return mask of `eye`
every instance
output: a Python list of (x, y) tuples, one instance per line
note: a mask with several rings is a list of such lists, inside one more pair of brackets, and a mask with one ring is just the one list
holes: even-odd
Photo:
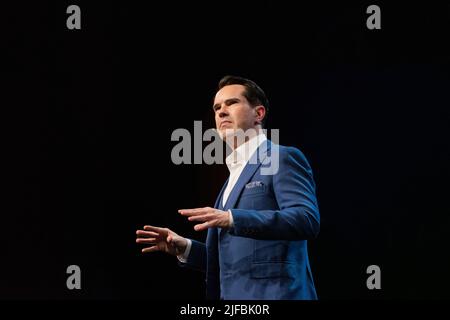
[(226, 105), (227, 103), (227, 107), (228, 106), (235, 104), (239, 102), (239, 100), (235, 99), (229, 99), (231, 100), (227, 101)]
[(220, 107), (220, 105), (214, 105), (213, 107), (213, 111), (216, 112)]

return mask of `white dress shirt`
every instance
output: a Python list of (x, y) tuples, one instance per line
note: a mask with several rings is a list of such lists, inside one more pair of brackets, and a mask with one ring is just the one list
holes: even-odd
[(260, 134), (249, 139), (249, 140), (238, 147), (228, 156), (225, 161), (228, 168), (230, 172), (230, 174), (227, 186), (224, 191), (222, 205), (225, 206), (227, 200), (231, 192), (239, 178), (244, 168), (250, 159), (256, 151), (260, 145), (262, 143), (267, 140), (266, 136), (262, 133)]
[[(229, 196), (240, 176), (244, 168), (250, 159), (262, 143), (267, 140), (266, 136), (262, 133), (253, 137), (235, 149), (230, 153), (225, 160), (227, 166), (230, 172), (229, 180), (223, 194), (222, 201), (222, 205), (225, 206)], [(192, 243), (191, 239), (187, 239), (187, 246), (184, 254), (178, 256), (178, 258), (181, 262), (185, 263), (189, 255)], [(230, 219), (230, 225), (233, 226), (233, 217), (231, 211), (232, 210), (228, 210)]]

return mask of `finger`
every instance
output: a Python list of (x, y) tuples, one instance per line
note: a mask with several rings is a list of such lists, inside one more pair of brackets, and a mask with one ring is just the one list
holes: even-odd
[(216, 217), (216, 215), (214, 214), (206, 214), (204, 215), (192, 216), (188, 217), (188, 220), (191, 221), (201, 221), (203, 222), (208, 221)]
[(149, 225), (145, 225), (144, 228), (144, 230), (149, 231), (158, 232), (156, 233), (161, 233), (165, 231), (165, 228), (156, 227)]
[(187, 216), (191, 216), (204, 214), (210, 212), (211, 209), (209, 208), (198, 208), (194, 209), (182, 209), (178, 211), (181, 215)]
[(152, 237), (158, 237), (159, 235), (158, 233), (149, 231), (137, 230), (136, 234), (139, 236)]
[(195, 211), (203, 209), (206, 209), (204, 208), (188, 208), (184, 209), (179, 209), (178, 212), (183, 211)]
[(159, 233), (151, 231), (137, 230), (136, 233), (138, 235), (148, 236), (152, 236), (156, 237), (160, 235)]
[(150, 247), (144, 248), (140, 251), (142, 251), (142, 253), (148, 253), (152, 252), (159, 251), (158, 247), (157, 246), (154, 246)]
[(194, 226), (194, 230), (197, 231), (202, 231), (208, 229), (208, 228), (213, 226), (211, 222), (212, 221), (208, 221), (201, 224), (198, 224)]
[(155, 238), (138, 238), (137, 240), (136, 238), (136, 243), (138, 243), (153, 244), (157, 241), (156, 240)]
[(183, 209), (179, 209), (178, 212), (193, 212), (193, 213), (197, 212), (201, 212), (205, 210), (209, 210), (211, 208), (207, 207), (203, 207), (205, 208), (197, 208)]

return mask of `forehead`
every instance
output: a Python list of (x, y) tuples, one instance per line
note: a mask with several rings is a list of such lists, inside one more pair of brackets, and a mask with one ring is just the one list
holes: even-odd
[(229, 85), (222, 88), (216, 93), (214, 101), (215, 103), (219, 103), (227, 99), (234, 98), (239, 98), (243, 97), (243, 94), (245, 90), (245, 86), (236, 84), (234, 85)]

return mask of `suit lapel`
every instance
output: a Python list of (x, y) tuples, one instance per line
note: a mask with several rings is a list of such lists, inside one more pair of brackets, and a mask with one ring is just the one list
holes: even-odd
[(223, 209), (222, 203), (223, 201), (223, 194), (225, 190), (229, 180), (229, 177), (224, 184), (216, 200), (214, 207), (216, 209)]
[[(221, 209), (225, 211), (229, 209), (234, 207), (244, 187), (252, 177), (256, 171), (261, 165), (267, 156), (267, 151), (270, 147), (270, 141), (268, 140), (260, 146), (255, 153), (247, 163), (232, 190), (225, 204)], [(224, 234), (222, 228), (218, 228), (220, 238), (222, 238)], [(222, 199), (224, 187), (220, 196), (219, 199)]]
[(256, 171), (261, 165), (265, 159), (267, 155), (267, 151), (270, 147), (270, 142), (268, 139), (267, 142), (262, 143), (255, 153), (252, 156), (243, 170), (231, 192), (224, 206), (224, 211), (234, 207), (244, 187), (252, 177)]

